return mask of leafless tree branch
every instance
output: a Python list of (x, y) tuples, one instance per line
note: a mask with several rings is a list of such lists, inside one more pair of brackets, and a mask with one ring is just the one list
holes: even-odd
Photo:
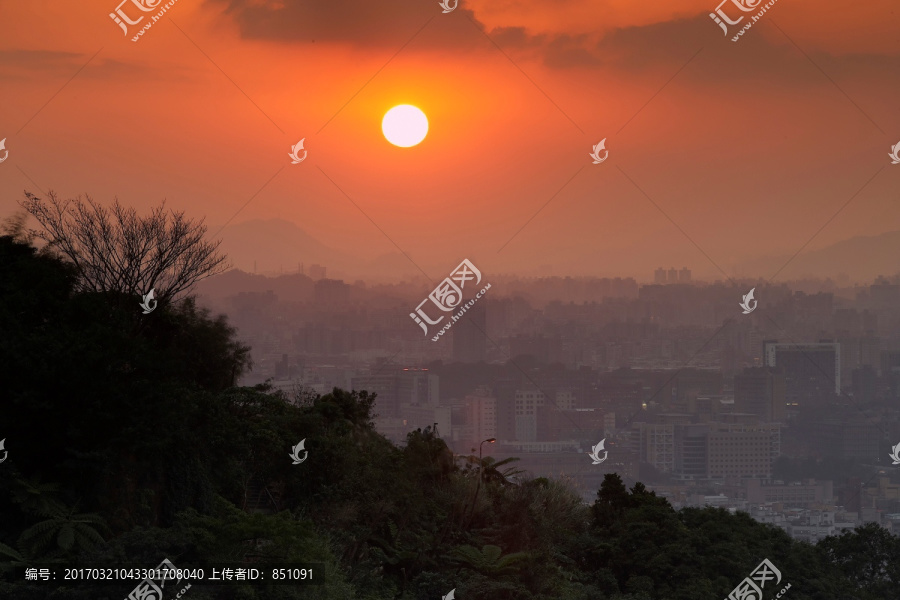
[(125, 207), (116, 199), (111, 207), (105, 207), (88, 197), (62, 200), (51, 190), (44, 199), (28, 192), (21, 206), (39, 221), (41, 228), (32, 231), (34, 236), (47, 242), (49, 248), (71, 261), (78, 270), (81, 289), (96, 292), (119, 292), (132, 295), (143, 295), (153, 288), (159, 303), (170, 302), (189, 290), (201, 279), (223, 272), (227, 267), (226, 256), (219, 252), (220, 241), (208, 241), (204, 239), (207, 229), (204, 223), (187, 218), (183, 211), (165, 211), (165, 201), (143, 218), (133, 208)]

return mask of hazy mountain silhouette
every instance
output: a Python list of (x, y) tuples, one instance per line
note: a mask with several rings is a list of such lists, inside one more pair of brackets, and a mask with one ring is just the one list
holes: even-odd
[[(307, 275), (313, 263), (326, 266), (328, 278), (340, 278), (351, 282), (357, 279), (394, 282), (424, 276), (414, 263), (400, 252), (387, 253), (373, 258), (354, 256), (324, 244), (295, 224), (281, 219), (248, 221), (228, 227), (221, 234), (223, 251), (227, 253), (233, 266), (248, 276), (253, 273), (255, 260), (257, 274), (297, 274), (301, 262)], [(900, 230), (873, 236), (857, 236), (817, 250), (802, 253), (791, 261), (791, 254), (761, 256), (740, 262), (733, 269), (743, 276), (769, 278), (790, 260), (789, 264), (778, 276), (779, 280), (812, 277), (836, 279), (842, 273), (848, 275), (851, 281), (870, 282), (880, 275), (890, 276), (900, 271)], [(592, 265), (582, 264), (581, 258), (575, 258), (570, 265), (574, 272), (603, 276), (603, 273), (590, 273)], [(419, 263), (422, 268), (436, 277), (442, 268)], [(228, 285), (230, 289), (257, 290), (253, 280), (247, 278), (248, 287)], [(645, 281), (648, 272), (624, 274)], [(695, 266), (697, 275), (703, 271)], [(573, 273), (555, 273), (562, 276)], [(272, 289), (271, 281), (266, 288)]]
[[(858, 236), (844, 240), (814, 251), (802, 253), (792, 260), (785, 269), (778, 274), (778, 279), (783, 280), (806, 277), (835, 278), (841, 274), (846, 274), (851, 281), (870, 282), (880, 275), (889, 276), (900, 271), (900, 231), (893, 231), (874, 236)], [(773, 256), (751, 260), (742, 264), (741, 268), (748, 273), (757, 273), (762, 277), (769, 278), (791, 259), (791, 255), (786, 254), (781, 256)]]
[[(298, 273), (301, 265), (308, 276), (311, 264), (318, 264), (326, 267), (326, 276), (330, 278), (340, 278), (351, 281), (357, 279), (387, 279), (395, 281), (420, 273), (410, 260), (399, 252), (383, 254), (374, 258), (355, 256), (322, 243), (294, 223), (280, 219), (252, 220), (227, 227), (221, 234), (222, 249), (228, 256), (234, 267), (248, 274), (256, 273), (270, 275)], [(248, 291), (256, 289), (251, 286)]]
[(233, 265), (240, 270), (253, 273), (255, 260), (257, 273), (298, 272), (300, 263), (304, 263), (304, 270), (308, 273), (309, 266), (315, 263), (334, 269), (344, 270), (355, 263), (360, 263), (361, 259), (352, 257), (342, 251), (330, 247), (320, 242), (295, 224), (281, 219), (252, 220), (227, 227), (221, 233), (222, 249), (229, 257)]

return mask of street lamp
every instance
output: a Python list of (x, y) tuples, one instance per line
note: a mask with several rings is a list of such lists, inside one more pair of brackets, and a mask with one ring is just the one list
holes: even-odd
[(470, 517), (470, 521), (474, 514), (475, 506), (477, 502), (477, 498), (480, 488), (481, 483), (483, 478), (483, 473), (482, 448), (484, 443), (495, 443), (497, 438), (489, 438), (482, 441), (479, 446), (479, 479), (476, 487), (476, 491), (473, 499), (472, 508), (472, 513)]
[(493, 438), (488, 438), (480, 443), (479, 448), (479, 458), (480, 472), (483, 471), (482, 454), (482, 448), (484, 443), (495, 443), (497, 439)]

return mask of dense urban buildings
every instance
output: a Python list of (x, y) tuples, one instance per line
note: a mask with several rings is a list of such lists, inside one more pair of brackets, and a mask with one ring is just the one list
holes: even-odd
[[(887, 466), (892, 445), (900, 441), (896, 400), (900, 395), (900, 303), (891, 303), (898, 284), (886, 278), (866, 288), (792, 290), (789, 285), (756, 285), (756, 297), (765, 307), (767, 317), (740, 314), (741, 289), (692, 281), (689, 269), (657, 269), (652, 284), (585, 278), (502, 279), (436, 343), (407, 316), (430, 290), (415, 284), (369, 287), (325, 278), (324, 266), (311, 278), (297, 274), (247, 286), (236, 273), (231, 293), (217, 293), (206, 299), (232, 315), (235, 323), (253, 343), (255, 368), (247, 383), (265, 382), (287, 393), (301, 386), (320, 392), (343, 386), (376, 393), (376, 424), (382, 433), (399, 444), (415, 429), (434, 428), (460, 456), (479, 448), (496, 458), (518, 457), (517, 467), (536, 475), (569, 475), (590, 496), (604, 473), (616, 471), (632, 482), (640, 480), (680, 505), (709, 503), (753, 512), (760, 518), (792, 526), (797, 536), (816, 537), (823, 522), (845, 523), (838, 518), (793, 514), (788, 511), (832, 510), (843, 519), (890, 521), (885, 515), (900, 513), (891, 482), (853, 482), (838, 467), (846, 461)], [(602, 441), (607, 458), (594, 465), (588, 453)]]

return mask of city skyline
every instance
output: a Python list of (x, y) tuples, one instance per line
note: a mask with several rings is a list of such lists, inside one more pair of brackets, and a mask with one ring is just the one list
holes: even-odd
[[(558, 12), (527, 1), (514, 9), (474, 1), (444, 15), (426, 3), (402, 2), (380, 6), (348, 0), (325, 12), (293, 4), (234, 2), (175, 3), (136, 44), (106, 15), (116, 7), (94, 0), (74, 9), (24, 4), (7, 6), (0, 69), (7, 93), (0, 128), (9, 156), (0, 171), (0, 213), (14, 212), (23, 188), (37, 193), (53, 189), (65, 198), (87, 193), (105, 205), (115, 197), (143, 212), (165, 199), (169, 207), (206, 218), (212, 235), (223, 227), (281, 219), (359, 259), (390, 255), (392, 273), (424, 270), (431, 278), (462, 256), (478, 262), (486, 272), (526, 272), (550, 264), (557, 274), (636, 275), (663, 263), (690, 265), (696, 277), (802, 277), (805, 272), (789, 257), (852, 239), (896, 232), (900, 214), (891, 192), (898, 173), (885, 155), (900, 138), (900, 124), (889, 104), (900, 92), (892, 72), (898, 62), (886, 0), (843, 14), (778, 2), (740, 43), (731, 43), (708, 17), (712, 7), (696, 0), (678, 7), (655, 1), (631, 8), (574, 1)], [(381, 118), (393, 105), (420, 105), (429, 119), (428, 136), (412, 149), (393, 146), (381, 135)], [(256, 259), (276, 269), (285, 257), (237, 255), (244, 270)], [(592, 165), (588, 153), (602, 138), (610, 158)], [(286, 157), (301, 138), (309, 155), (297, 165)], [(63, 23), (51, 36), (34, 34), (44, 23)], [(844, 273), (866, 266), (859, 251)], [(101, 173), (87, 166), (99, 160), (116, 167)], [(865, 34), (847, 22), (866, 23)]]
[(900, 36), (897, 1), (800, 3), (784, 0), (556, 0), (96, 0), (16, 3), (0, 1), (0, 593), (0, 597), (453, 600), (900, 600), (900, 382)]

